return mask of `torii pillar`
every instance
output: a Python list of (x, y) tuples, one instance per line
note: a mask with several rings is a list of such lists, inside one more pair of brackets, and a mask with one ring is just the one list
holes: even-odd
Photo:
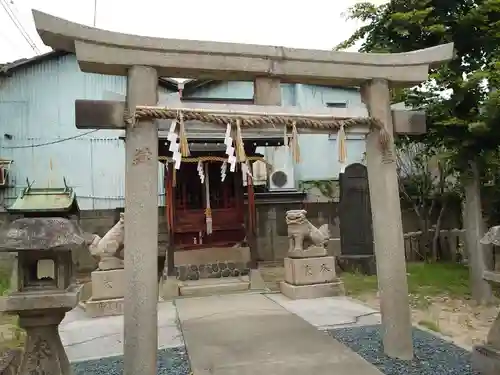
[(384, 353), (391, 357), (406, 360), (413, 359), (413, 349), (411, 315), (409, 304), (408, 290), (400, 198), (393, 137), (394, 132), (390, 107), (390, 100), (389, 81), (380, 79), (375, 79), (362, 86), (362, 98), (367, 106), (370, 116), (382, 122), (391, 136), (391, 141), (387, 150), (381, 147), (379, 135), (374, 129), (367, 137), (366, 146), (366, 157), (372, 216), (378, 285), (380, 296), (380, 306), (382, 321)]
[[(154, 375), (158, 372), (156, 367), (158, 345), (157, 324), (158, 278), (157, 280), (158, 249), (158, 128), (155, 120), (147, 120), (127, 123), (125, 147), (125, 254), (124, 258), (126, 283), (124, 301), (124, 375)], [(127, 108), (132, 115), (137, 105), (156, 105), (158, 93), (157, 89), (158, 79), (157, 71), (153, 67), (133, 66), (128, 70), (127, 91)]]

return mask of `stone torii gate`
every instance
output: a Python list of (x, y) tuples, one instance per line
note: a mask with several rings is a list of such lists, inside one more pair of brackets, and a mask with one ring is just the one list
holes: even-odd
[[(126, 102), (81, 102), (76, 106), (78, 128), (126, 129), (126, 159), (125, 202), (126, 208), (125, 245), (126, 291), (124, 313), (124, 365), (126, 375), (156, 375), (157, 339), (157, 301), (158, 293), (157, 270), (158, 237), (157, 180), (158, 130), (169, 130), (158, 118), (172, 118), (172, 113), (181, 110), (193, 116), (204, 114), (209, 124), (187, 126), (187, 132), (212, 132), (222, 127), (214, 124), (224, 116), (241, 116), (241, 111), (254, 118), (266, 119), (275, 126), (258, 126), (244, 131), (283, 133), (283, 127), (295, 121), (300, 132), (331, 132), (343, 121), (348, 125), (363, 126), (367, 134), (366, 155), (371, 199), (378, 280), (381, 300), (384, 351), (391, 357), (410, 359), (413, 355), (400, 204), (392, 138), (402, 113), (392, 113), (390, 109), (390, 86), (409, 87), (427, 80), (429, 67), (452, 59), (453, 43), (413, 52), (397, 54), (369, 54), (297, 49), (279, 47), (167, 39), (135, 36), (101, 30), (69, 22), (35, 10), (33, 14), (37, 30), (45, 44), (55, 49), (75, 53), (81, 70), (85, 72), (128, 76)], [(225, 80), (254, 81), (254, 107), (213, 105), (207, 108), (191, 103), (192, 108), (146, 108), (158, 104), (157, 84), (159, 76)], [(360, 86), (366, 107), (362, 109), (326, 109), (297, 113), (281, 106), (281, 82), (331, 85)], [(411, 120), (401, 132), (412, 133)], [(313, 124), (320, 122), (330, 124), (319, 127)], [(282, 118), (282, 122), (271, 120), (273, 116)]]

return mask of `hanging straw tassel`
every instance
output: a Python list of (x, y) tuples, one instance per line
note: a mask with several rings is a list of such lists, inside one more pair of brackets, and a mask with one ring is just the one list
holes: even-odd
[(241, 120), (237, 118), (236, 123), (236, 156), (238, 161), (241, 162), (245, 162), (247, 158), (246, 155), (245, 151), (244, 146), (241, 129)]
[(341, 124), (338, 131), (337, 136), (338, 161), (340, 165), (340, 173), (344, 173), (345, 165), (347, 158), (346, 140), (346, 136), (344, 124)]
[(180, 150), (182, 157), (189, 157), (190, 155), (189, 147), (187, 138), (185, 130), (185, 126), (184, 121), (183, 114), (181, 111), (179, 114), (179, 126)]
[(346, 132), (345, 134), (344, 124), (341, 124), (337, 135), (338, 160), (340, 164), (345, 164), (347, 158), (346, 141)]
[(291, 150), (293, 158), (293, 159), (295, 163), (300, 163), (301, 159), (300, 154), (300, 149), (298, 141), (298, 134), (295, 121), (294, 123), (293, 121), (292, 128), (292, 129)]
[(286, 147), (290, 146), (288, 144), (287, 128), (287, 125), (285, 125), (284, 128), (284, 132), (283, 145)]
[(205, 188), (206, 206), (205, 211), (206, 227), (206, 231), (208, 235), (212, 234), (213, 230), (213, 223), (211, 206), (210, 201), (210, 189), (209, 168), (208, 163), (205, 163)]

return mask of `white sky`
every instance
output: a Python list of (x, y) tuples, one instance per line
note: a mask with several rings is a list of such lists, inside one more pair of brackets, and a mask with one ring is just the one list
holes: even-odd
[[(358, 0), (309, 0), (305, 1), (265, 0), (238, 1), (232, 0), (144, 0), (136, 1), (116, 0), (97, 0), (96, 26), (103, 29), (134, 34), (159, 37), (275, 45), (290, 47), (329, 50), (350, 36), (359, 25), (351, 21), (346, 22), (341, 14)], [(51, 50), (42, 43), (35, 29), (31, 13), (32, 8), (75, 22), (92, 26), (94, 19), (94, 0), (0, 0), (0, 63), (34, 56), (35, 52), (25, 40), (1, 5), (6, 2), (26, 31), (42, 53)], [(381, 0), (373, 0), (374, 3), (382, 3), (387, 1)]]

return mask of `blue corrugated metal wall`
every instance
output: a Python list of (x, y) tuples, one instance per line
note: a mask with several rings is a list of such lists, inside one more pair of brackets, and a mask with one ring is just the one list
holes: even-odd
[[(69, 55), (37, 63), (15, 71), (11, 77), (0, 79), (0, 157), (14, 160), (10, 172), (10, 181), (15, 187), (0, 191), (0, 202), (9, 206), (26, 185), (26, 179), (37, 181), (35, 186), (62, 186), (64, 176), (69, 185), (75, 187), (81, 209), (102, 209), (123, 206), (124, 190), (124, 144), (119, 138), (124, 132), (116, 130), (82, 131), (75, 128), (74, 121), (74, 100), (79, 99), (104, 99), (105, 94), (113, 91), (124, 96), (126, 89), (126, 79), (122, 77), (81, 73), (74, 56)], [(159, 166), (159, 182), (160, 192), (159, 203), (163, 205), (163, 169)]]
[[(14, 159), (10, 174), (10, 181), (15, 187), (0, 191), (0, 202), (9, 206), (26, 185), (26, 179), (35, 180), (37, 186), (62, 186), (64, 176), (70, 186), (75, 186), (81, 209), (103, 209), (123, 206), (124, 190), (124, 144), (119, 138), (124, 132), (115, 130), (83, 131), (76, 129), (74, 122), (74, 99), (109, 99), (110, 92), (125, 95), (126, 79), (122, 77), (81, 73), (74, 56), (68, 55), (38, 63), (15, 71), (11, 77), (0, 79), (0, 157)], [(294, 167), (296, 180), (334, 179), (338, 177), (339, 169), (336, 142), (325, 135), (300, 135), (302, 162)], [(323, 107), (330, 103), (344, 103), (348, 106), (362, 105), (358, 90), (294, 84), (282, 84), (282, 103), (287, 106), (310, 107)], [(192, 95), (197, 97), (253, 99), (253, 84), (249, 82), (225, 82), (201, 87)], [(353, 136), (347, 144), (349, 163), (361, 161), (365, 148), (364, 140)], [(272, 148), (264, 152), (280, 165), (285, 150)], [(159, 204), (163, 205), (163, 170), (159, 163)], [(171, 93), (160, 87), (160, 97)]]

